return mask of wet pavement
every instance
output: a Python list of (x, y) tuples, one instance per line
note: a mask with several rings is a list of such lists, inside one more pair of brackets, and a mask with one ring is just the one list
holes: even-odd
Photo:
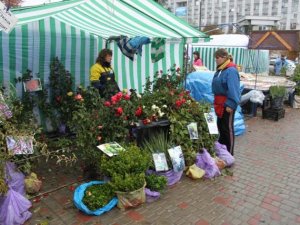
[[(257, 117), (246, 120), (247, 130), (244, 135), (236, 138), (235, 156), (236, 160), (235, 166), (231, 170), (234, 176), (223, 176), (210, 180), (198, 180), (194, 181), (184, 176), (179, 183), (168, 189), (158, 201), (146, 204), (132, 210), (122, 211), (116, 208), (105, 214), (98, 217), (84, 215), (73, 206), (72, 200), (74, 188), (78, 183), (66, 187), (37, 199), (33, 199), (33, 216), (25, 225), (33, 225), (37, 224), (70, 225), (80, 224), (93, 225), (124, 225), (129, 224), (184, 225), (188, 224), (199, 225), (241, 225), (250, 224), (291, 225), (300, 224), (300, 137), (300, 110), (287, 108), (285, 117), (277, 122), (269, 120), (262, 120), (260, 111)], [(74, 182), (81, 176), (72, 177)], [(72, 178), (64, 178), (70, 180)]]

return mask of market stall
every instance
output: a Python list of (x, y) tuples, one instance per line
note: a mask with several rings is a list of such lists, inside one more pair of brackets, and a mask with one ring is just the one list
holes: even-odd
[[(239, 34), (226, 34), (222, 35), (210, 35), (211, 40), (206, 43), (192, 43), (189, 53), (190, 58), (192, 58), (192, 51), (199, 51), (203, 63), (209, 70), (214, 71), (216, 67), (216, 64), (214, 58), (214, 52), (219, 48), (225, 48), (232, 56), (235, 63), (240, 66), (242, 71), (249, 73), (255, 73), (256, 71), (259, 73), (267, 73), (269, 69), (269, 50), (252, 50), (248, 48), (249, 38), (248, 36)], [(256, 61), (260, 61), (258, 70), (257, 68)]]
[[(27, 69), (31, 70), (34, 76), (38, 74), (44, 84), (48, 84), (50, 70), (49, 65), (52, 58), (57, 57), (72, 75), (74, 79), (74, 88), (78, 85), (89, 86), (89, 67), (94, 63), (99, 51), (105, 47), (106, 41), (110, 36), (124, 35), (129, 37), (142, 36), (152, 38), (157, 37), (166, 38), (165, 57), (153, 64), (151, 57), (151, 45), (143, 45), (141, 55), (137, 55), (133, 61), (123, 55), (114, 41), (108, 47), (113, 50), (113, 66), (117, 75), (118, 84), (121, 89), (125, 88), (129, 89), (134, 88), (141, 93), (147, 77), (153, 79), (153, 75), (158, 71), (162, 70), (166, 71), (175, 63), (179, 68), (183, 63), (183, 47), (186, 42), (198, 41), (198, 38), (205, 38), (209, 36), (194, 29), (178, 18), (152, 1), (100, 1), (71, 0), (28, 8), (15, 8), (12, 12), (18, 19), (17, 27), (8, 34), (0, 31), (0, 40), (2, 47), (0, 57), (0, 79), (9, 90), (10, 83), (14, 85), (14, 79), (19, 77)], [(18, 96), (21, 96), (21, 86), (17, 85)]]
[[(83, 175), (77, 182), (83, 181), (83, 177), (94, 180), (78, 186), (74, 193), (74, 205), (80, 210), (89, 215), (100, 215), (117, 205), (122, 210), (135, 207), (147, 201), (157, 200), (167, 185), (173, 185), (179, 181), (184, 173), (193, 179), (205, 178), (210, 179), (220, 175), (222, 169), (233, 164), (234, 159), (225, 146), (215, 141), (218, 133), (215, 117), (211, 114), (209, 105), (197, 102), (183, 86), (185, 75), (178, 66), (182, 64), (183, 56), (183, 47), (186, 42), (208, 37), (191, 27), (152, 1), (93, 1), (74, 0), (29, 8), (13, 10), (19, 20), (18, 26), (8, 34), (0, 33), (0, 38), (3, 48), (0, 52), (2, 81), (11, 95), (5, 95), (1, 100), (1, 140), (0, 180), (1, 201), (6, 201), (0, 208), (0, 224), (23, 224), (31, 215), (29, 211), (31, 204), (24, 195), (24, 188), (37, 199), (46, 196), (50, 192), (61, 188), (61, 179), (53, 184), (51, 191), (40, 193), (41, 183), (47, 181), (46, 177), (42, 182), (37, 175), (33, 173), (32, 161), (43, 158), (56, 161), (56, 166), (63, 164), (73, 169), (74, 163), (79, 161)], [(114, 67), (118, 75), (118, 82), (122, 90), (106, 98), (99, 96), (99, 91), (92, 87), (87, 87), (89, 70), (98, 52), (106, 45), (113, 50)], [(106, 41), (113, 36), (125, 35), (129, 37), (144, 36), (152, 40), (157, 37), (166, 38), (165, 56), (153, 64), (149, 45), (141, 47), (142, 55), (134, 55), (135, 60), (129, 59), (116, 43)], [(44, 120), (51, 120), (55, 126), (54, 136), (49, 135), (34, 119), (33, 109), (39, 110)], [(19, 182), (23, 184), (18, 192), (11, 184), (17, 176)], [(158, 130), (156, 126), (161, 126), (163, 131), (159, 134), (148, 134)], [(16, 98), (15, 89), (21, 98)], [(63, 170), (53, 175), (59, 176)], [(52, 168), (46, 168), (49, 173)], [(46, 162), (45, 167), (51, 166)], [(100, 13), (95, 13), (96, 8)]]
[[(284, 117), (284, 109), (281, 107), (277, 109), (268, 108), (266, 101), (272, 101), (272, 91), (270, 91), (274, 86), (277, 87), (277, 86), (282, 87), (285, 91), (284, 95), (287, 96), (295, 91), (296, 82), (291, 81), (284, 77), (264, 76), (258, 76), (258, 72), (255, 72), (255, 76), (251, 75), (245, 75), (241, 76), (241, 78), (247, 88), (245, 91), (254, 90), (261, 90), (265, 92), (266, 98), (263, 105), (263, 118), (265, 114), (271, 115), (271, 118), (276, 118), (277, 121), (280, 118)], [(286, 50), (290, 52), (294, 52), (299, 50), (299, 31), (255, 31), (251, 33), (250, 37), (249, 46), (248, 44), (249, 49), (262, 50)], [(254, 116), (256, 115), (256, 110), (257, 104), (252, 104), (251, 111)], [(257, 66), (258, 68), (261, 62), (257, 60)], [(290, 68), (294, 70), (296, 68)], [(291, 76), (291, 74), (288, 75)]]

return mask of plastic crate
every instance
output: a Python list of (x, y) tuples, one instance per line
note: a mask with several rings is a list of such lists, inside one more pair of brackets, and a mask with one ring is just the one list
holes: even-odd
[(283, 109), (277, 109), (267, 108), (269, 109), (264, 109), (262, 112), (262, 118), (265, 119), (270, 119), (276, 121), (277, 121), (282, 118), (284, 118), (285, 114), (285, 109), (281, 108)]

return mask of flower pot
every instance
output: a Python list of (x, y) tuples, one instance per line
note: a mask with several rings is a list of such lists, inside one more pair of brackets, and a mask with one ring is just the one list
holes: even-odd
[(183, 172), (184, 171), (174, 172), (174, 170), (170, 170), (165, 172), (158, 172), (149, 170), (149, 171), (146, 172), (149, 174), (150, 174), (154, 173), (160, 176), (165, 176), (167, 179), (167, 185), (170, 186), (171, 186), (177, 183), (181, 179)]
[(283, 107), (283, 101), (284, 97), (275, 97), (277, 98), (272, 98), (271, 101), (271, 108), (276, 109), (282, 109)]
[(155, 201), (159, 199), (160, 197), (160, 192), (153, 191), (149, 190), (151, 189), (145, 188), (146, 200), (147, 203), (150, 203)]
[(117, 207), (123, 210), (136, 207), (144, 203), (145, 203), (146, 199), (145, 190), (146, 183), (145, 183), (142, 188), (139, 189), (131, 192), (124, 192), (116, 191), (117, 196), (118, 198), (118, 202)]

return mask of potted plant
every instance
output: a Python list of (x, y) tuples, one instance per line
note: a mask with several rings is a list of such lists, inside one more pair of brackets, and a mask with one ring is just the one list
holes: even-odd
[(161, 192), (166, 189), (167, 183), (167, 178), (164, 176), (162, 176), (154, 174), (151, 174), (146, 176), (146, 190), (145, 188), (146, 196), (146, 201), (148, 202), (152, 202), (158, 199), (159, 199)]
[(295, 89), (294, 97), (293, 102), (293, 108), (300, 108), (300, 84), (298, 84)]
[(292, 104), (293, 108), (300, 108), (300, 65), (297, 65), (294, 72), (293, 81), (297, 83), (296, 84), (295, 91), (293, 95), (293, 99), (291, 100), (293, 100)]
[(155, 163), (153, 158), (151, 161), (152, 163), (151, 168), (148, 172), (149, 175), (154, 174), (160, 175), (166, 177), (168, 186), (169, 185), (173, 185), (178, 182), (181, 178), (183, 171), (175, 172), (173, 169), (173, 165), (169, 154), (168, 149), (170, 149), (172, 145), (170, 141), (167, 136), (163, 133), (159, 133), (151, 135), (149, 139), (150, 140), (145, 140), (143, 144), (143, 149), (151, 154), (163, 153), (164, 154), (166, 159), (167, 165), (163, 167), (168, 168), (168, 170), (166, 171), (156, 171), (155, 168), (156, 168)]
[(74, 203), (77, 208), (85, 213), (89, 215), (94, 215), (98, 216), (106, 212), (111, 210), (112, 208), (116, 206), (118, 200), (115, 196), (115, 194), (111, 188), (109, 184), (102, 181), (93, 181), (86, 183), (82, 184), (75, 189), (74, 196)]
[(111, 158), (107, 156), (103, 155), (100, 167), (103, 173), (107, 176), (111, 177), (111, 181), (110, 184), (112, 188), (116, 193), (118, 198), (118, 207), (121, 209), (125, 209), (137, 206), (145, 202), (145, 171), (149, 168), (150, 164), (150, 156), (148, 152), (142, 151), (136, 146), (133, 145), (126, 148), (125, 147), (126, 151), (120, 152), (118, 155)]
[(283, 100), (286, 93), (286, 90), (284, 86), (272, 86), (270, 87), (271, 103), (271, 108), (276, 109), (282, 109), (283, 107)]

